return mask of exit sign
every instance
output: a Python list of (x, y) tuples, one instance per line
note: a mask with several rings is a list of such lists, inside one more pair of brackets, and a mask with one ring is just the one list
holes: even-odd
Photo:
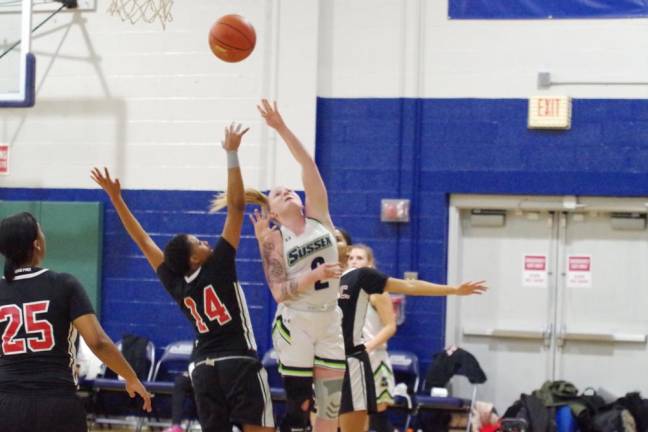
[(571, 126), (571, 98), (567, 96), (534, 96), (529, 99), (528, 118), (528, 127), (535, 129), (569, 129)]

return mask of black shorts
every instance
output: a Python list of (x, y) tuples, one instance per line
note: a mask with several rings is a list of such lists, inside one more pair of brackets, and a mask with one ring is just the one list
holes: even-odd
[(266, 371), (257, 358), (239, 356), (233, 356), (195, 362), (191, 375), (199, 420), (203, 432), (220, 432), (231, 429), (231, 424), (274, 427), (272, 406)]
[(370, 414), (376, 412), (376, 403), (375, 384), (371, 365), (367, 351), (362, 351), (346, 356), (347, 366), (344, 378), (342, 392), (341, 405), (339, 413), (342, 414), (355, 411), (366, 411)]
[(62, 398), (54, 396), (50, 397), (34, 395), (27, 396), (5, 393), (0, 393), (0, 431), (5, 432), (87, 432), (86, 415), (82, 402), (74, 395), (67, 396)]

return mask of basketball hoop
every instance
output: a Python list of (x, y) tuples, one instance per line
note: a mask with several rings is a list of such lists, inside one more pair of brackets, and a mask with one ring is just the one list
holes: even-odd
[(108, 12), (112, 15), (118, 15), (122, 21), (128, 20), (132, 24), (142, 21), (147, 23), (151, 23), (159, 19), (163, 29), (165, 29), (166, 24), (173, 21), (171, 11), (173, 4), (173, 0), (111, 0)]

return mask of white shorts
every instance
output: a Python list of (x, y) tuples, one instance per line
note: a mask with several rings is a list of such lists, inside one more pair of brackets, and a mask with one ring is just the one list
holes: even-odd
[(272, 336), (273, 344), (279, 360), (279, 371), (282, 375), (302, 377), (313, 377), (313, 367), (321, 367), (345, 371), (345, 354), (341, 323), (342, 313), (339, 307), (323, 312), (297, 310), (281, 304), (278, 305), (272, 330)]
[(377, 401), (378, 404), (383, 403), (393, 404), (394, 400), (393, 395), (395, 384), (393, 370), (388, 353), (385, 349), (377, 349), (369, 353), (369, 357), (373, 373), (374, 378)]

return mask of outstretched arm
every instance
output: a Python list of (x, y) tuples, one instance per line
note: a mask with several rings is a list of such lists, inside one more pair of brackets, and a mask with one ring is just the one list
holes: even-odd
[(256, 106), (268, 125), (276, 131), (286, 143), (291, 153), (295, 159), (302, 167), (302, 179), (306, 197), (305, 206), (306, 215), (315, 218), (323, 223), (333, 230), (333, 225), (329, 213), (327, 191), (317, 166), (314, 160), (304, 147), (300, 141), (286, 125), (277, 108), (276, 101), (272, 105), (267, 99), (262, 99), (261, 104)]
[(130, 236), (146, 257), (155, 272), (164, 260), (163, 253), (147, 233), (141, 226), (124, 201), (122, 196), (120, 183), (118, 179), (112, 179), (107, 168), (102, 171), (95, 167), (91, 172), (91, 177), (106, 193), (110, 199), (124, 227)]
[(104, 331), (94, 314), (85, 314), (75, 319), (73, 323), (93, 353), (111, 369), (126, 381), (126, 390), (132, 399), (136, 394), (140, 395), (144, 401), (143, 409), (151, 413), (151, 399), (150, 395), (138, 378), (132, 368), (114, 344), (110, 338)]
[(243, 136), (250, 128), (242, 129), (241, 124), (235, 125), (234, 123), (225, 128), (225, 138), (222, 145), (227, 154), (228, 175), (227, 194), (227, 214), (222, 233), (222, 237), (226, 239), (236, 250), (239, 244), (245, 209), (245, 198), (244, 187), (238, 159), (238, 150)]
[(388, 293), (381, 294), (371, 294), (370, 299), (371, 304), (375, 309), (384, 327), (370, 340), (365, 343), (365, 347), (368, 352), (372, 351), (377, 347), (381, 346), (387, 342), (396, 332), (396, 320), (391, 299)]
[(338, 278), (342, 275), (339, 263), (332, 264), (325, 263), (296, 279), (289, 280), (283, 256), (283, 244), (281, 234), (277, 231), (276, 227), (270, 228), (268, 215), (255, 210), (253, 215), (250, 215), (250, 219), (254, 225), (255, 233), (258, 242), (263, 264), (264, 271), (268, 285), (274, 298), (277, 303), (297, 298), (299, 294), (305, 291), (317, 281)]
[(457, 286), (445, 285), (441, 285), (421, 280), (406, 280), (389, 277), (385, 286), (385, 291), (414, 296), (441, 296), (456, 295), (463, 296), (476, 294), (478, 296), (489, 289), (484, 285), (485, 281), (471, 282), (467, 282)]

